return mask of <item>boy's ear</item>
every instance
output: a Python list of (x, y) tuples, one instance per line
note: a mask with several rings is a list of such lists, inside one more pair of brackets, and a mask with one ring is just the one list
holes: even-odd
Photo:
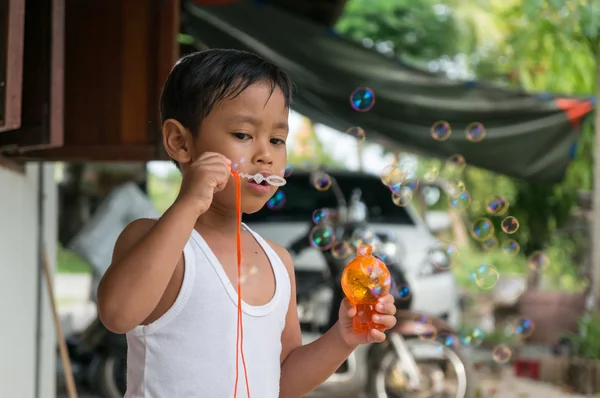
[(167, 119), (164, 123), (162, 128), (163, 144), (170, 157), (182, 165), (190, 163), (194, 157), (193, 151), (194, 149), (193, 138), (189, 131), (180, 123), (174, 119)]

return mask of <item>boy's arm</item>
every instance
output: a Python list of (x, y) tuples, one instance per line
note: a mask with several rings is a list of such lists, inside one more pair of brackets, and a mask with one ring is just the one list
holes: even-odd
[(302, 345), (300, 325), (297, 312), (296, 299), (296, 287), (293, 263), (289, 252), (284, 248), (272, 242), (269, 242), (283, 261), (290, 276), (291, 286), (291, 297), (282, 338), (280, 398), (300, 398), (315, 389), (339, 368), (356, 347), (347, 345), (341, 335), (338, 322), (318, 340), (306, 345)]
[(132, 222), (121, 234), (116, 242), (111, 265), (103, 277), (98, 288), (98, 311), (103, 324), (110, 330), (116, 333), (125, 333), (144, 322), (156, 307), (160, 301), (178, 264), (182, 262), (182, 251), (191, 233), (198, 216), (195, 206), (182, 200), (177, 200), (159, 220), (142, 219)]

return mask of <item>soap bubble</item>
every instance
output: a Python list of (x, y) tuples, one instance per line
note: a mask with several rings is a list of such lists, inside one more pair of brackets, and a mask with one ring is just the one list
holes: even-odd
[(487, 212), (491, 215), (497, 216), (504, 215), (508, 211), (509, 205), (508, 201), (504, 197), (500, 196), (493, 196), (488, 199), (486, 207)]
[(479, 347), (483, 343), (485, 336), (484, 332), (480, 328), (472, 327), (474, 328), (469, 328), (462, 333), (461, 337), (461, 341), (463, 345), (470, 347)]
[(514, 240), (510, 239), (503, 243), (501, 248), (504, 253), (508, 255), (515, 256), (519, 253), (520, 249), (520, 246), (518, 242)]
[(283, 191), (278, 190), (267, 202), (266, 204), (267, 208), (271, 209), (272, 210), (278, 210), (282, 208), (285, 204), (286, 202), (286, 197)]
[(500, 344), (493, 348), (492, 355), (494, 361), (499, 364), (504, 364), (510, 361), (510, 360), (512, 356), (512, 351), (508, 346), (504, 344)]
[(328, 190), (331, 186), (332, 182), (331, 178), (328, 174), (321, 172), (317, 173), (316, 172), (312, 179), (313, 186), (318, 190), (320, 191), (324, 191)]
[(548, 256), (544, 252), (540, 251), (535, 251), (529, 255), (528, 260), (527, 259), (530, 269), (537, 271), (542, 270), (546, 270), (550, 264), (550, 260)]
[(462, 173), (466, 167), (466, 162), (463, 156), (459, 154), (454, 154), (447, 159), (445, 164), (446, 168), (446, 172), (450, 174), (457, 174)]
[(484, 241), (481, 246), (484, 250), (488, 250), (495, 249), (499, 244), (497, 238), (492, 236), (492, 237)]
[(449, 348), (453, 350), (456, 350), (460, 345), (459, 339), (454, 335), (446, 332), (443, 332), (439, 333), (436, 339), (437, 342), (440, 346), (440, 348), (445, 347)]
[(437, 337), (437, 330), (429, 318), (425, 316), (422, 316), (415, 319), (414, 324), (415, 332), (419, 339), (427, 341), (435, 341)]
[(320, 224), (324, 222), (328, 219), (329, 213), (327, 209), (317, 209), (313, 211), (312, 217), (313, 223), (318, 224)]
[(317, 225), (310, 230), (309, 239), (310, 244), (314, 247), (322, 250), (326, 250), (332, 247), (335, 242), (335, 231), (331, 226), (327, 225)]
[(432, 182), (436, 180), (438, 178), (439, 174), (439, 170), (437, 167), (433, 166), (426, 169), (423, 175), (423, 179), (427, 182)]
[(534, 322), (529, 319), (525, 318), (518, 318), (514, 323), (514, 332), (522, 338), (526, 338), (530, 337), (533, 333), (535, 329)]
[(352, 107), (355, 111), (362, 112), (366, 112), (372, 109), (375, 104), (375, 95), (372, 89), (365, 87), (359, 87), (352, 92), (350, 96), (350, 102)]
[(411, 291), (409, 286), (405, 285), (401, 285), (395, 289), (396, 295), (400, 300), (408, 300), (411, 296)]
[(485, 138), (486, 132), (484, 125), (478, 122), (474, 122), (474, 123), (469, 124), (466, 129), (466, 137), (469, 141), (474, 142), (479, 142), (481, 141)]
[(472, 223), (471, 230), (471, 235), (477, 240), (481, 241), (485, 241), (489, 239), (493, 236), (494, 232), (494, 225), (489, 219), (485, 218), (478, 218)]
[[(458, 247), (454, 243), (448, 242), (443, 242), (439, 245), (430, 252), (430, 258), (433, 265), (438, 268), (445, 270), (450, 268), (457, 262), (459, 255)], [(440, 255), (435, 254), (439, 253)]]
[(431, 135), (435, 140), (440, 141), (444, 141), (450, 137), (451, 133), (451, 128), (449, 123), (445, 121), (438, 121), (433, 124), (431, 128)]
[(365, 139), (365, 131), (360, 127), (350, 127), (345, 133), (355, 138), (359, 141), (364, 141)]
[(258, 275), (259, 270), (257, 266), (255, 265), (250, 266), (250, 267), (244, 265), (241, 267), (240, 284), (244, 284), (249, 281), (250, 278)]
[(284, 177), (285, 178), (289, 177), (292, 173), (293, 169), (292, 165), (288, 164), (285, 169), (282, 170), (280, 174), (282, 174)]
[(483, 264), (478, 266), (475, 272), (471, 274), (471, 277), (479, 287), (486, 290), (491, 289), (495, 286), (499, 279), (499, 274), (495, 267), (487, 264)]
[(501, 223), (501, 229), (507, 234), (514, 234), (519, 228), (519, 224), (518, 220), (514, 217), (513, 216), (509, 216), (505, 218), (504, 218)]
[(238, 161), (233, 163), (231, 167), (233, 169), (231, 170), (236, 170), (240, 169), (240, 168), (246, 161), (247, 160), (243, 157)]
[(337, 242), (333, 244), (330, 250), (332, 256), (337, 259), (344, 259), (349, 257), (354, 254), (354, 249), (349, 243), (341, 241), (343, 242)]
[(407, 172), (396, 164), (392, 164), (387, 166), (381, 171), (380, 178), (383, 184), (389, 187), (393, 186), (400, 185), (404, 182), (407, 177)]
[(410, 194), (406, 194), (400, 195), (392, 194), (392, 200), (395, 205), (399, 207), (405, 207), (409, 205), (411, 202), (413, 197), (412, 192), (412, 190)]
[(469, 193), (470, 192), (465, 191), (461, 193), (456, 197), (449, 196), (449, 206), (457, 210), (464, 210), (468, 208), (471, 203), (471, 197)]

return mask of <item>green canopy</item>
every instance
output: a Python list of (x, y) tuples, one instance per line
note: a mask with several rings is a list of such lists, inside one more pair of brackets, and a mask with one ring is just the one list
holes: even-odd
[[(592, 112), (592, 100), (559, 98), (548, 95), (534, 95), (481, 82), (458, 81), (400, 64), (397, 60), (361, 46), (335, 34), (326, 27), (278, 8), (247, 0), (241, 0), (231, 5), (199, 7), (190, 3), (185, 4), (182, 19), (185, 33), (194, 36), (198, 48), (234, 48), (254, 52), (282, 67), (291, 75), (298, 88), (294, 109), (320, 123), (342, 131), (357, 125), (365, 130), (367, 138), (389, 147), (400, 145), (416, 152), (443, 158), (460, 153), (469, 164), (532, 182), (554, 183), (562, 180), (578, 139), (581, 119)], [(368, 112), (358, 112), (351, 106), (350, 97), (357, 87), (369, 87), (375, 95), (375, 104)], [(450, 123), (452, 133), (445, 141), (432, 139), (431, 127), (440, 120)], [(473, 121), (485, 125), (486, 137), (476, 144), (467, 138), (466, 129)]]

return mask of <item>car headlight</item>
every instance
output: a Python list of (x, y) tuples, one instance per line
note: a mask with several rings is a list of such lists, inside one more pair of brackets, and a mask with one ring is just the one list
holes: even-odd
[(428, 251), (428, 256), (426, 262), (422, 268), (420, 274), (422, 276), (426, 276), (438, 274), (446, 272), (450, 270), (451, 259), (447, 253), (443, 249), (439, 248), (435, 248)]

